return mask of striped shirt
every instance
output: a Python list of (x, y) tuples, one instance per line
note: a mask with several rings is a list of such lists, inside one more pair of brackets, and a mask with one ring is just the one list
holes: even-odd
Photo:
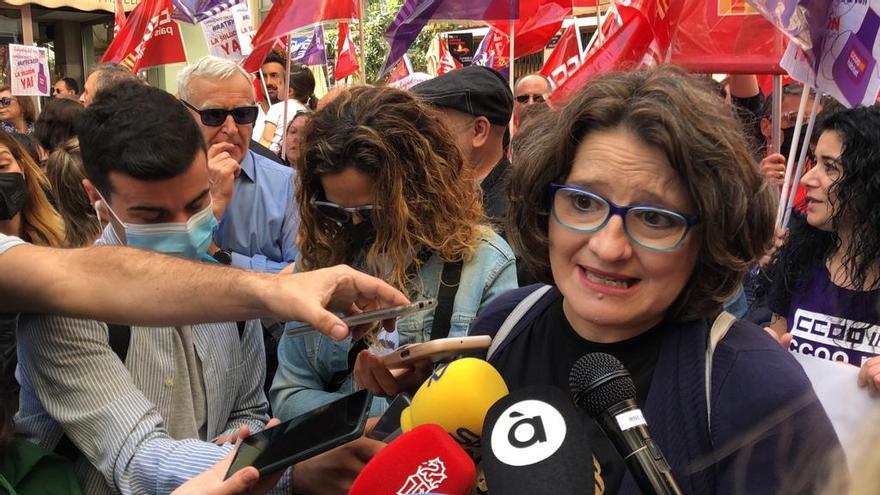
[[(191, 326), (192, 344), (200, 361), (206, 409), (205, 438), (175, 439), (170, 436), (165, 424), (172, 410), (172, 391), (175, 384), (174, 345), (177, 329), (169, 327), (154, 328), (132, 327), (130, 347), (124, 364), (108, 344), (108, 327), (102, 322), (46, 315), (22, 315), (17, 333), (19, 366), (16, 375), (21, 385), (20, 409), (15, 419), (17, 432), (48, 450), (54, 449), (64, 433), (84, 455), (76, 462), (76, 472), (86, 494), (166, 494), (220, 460), (233, 448), (230, 444), (219, 446), (206, 441), (235, 431), (246, 424), (254, 431), (262, 429), (268, 419), (266, 399), (262, 389), (265, 371), (262, 331), (257, 321), (248, 322), (240, 339), (235, 322)], [(275, 490), (287, 493), (288, 475)]]

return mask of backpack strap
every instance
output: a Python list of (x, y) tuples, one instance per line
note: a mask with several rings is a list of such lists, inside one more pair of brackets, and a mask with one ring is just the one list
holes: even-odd
[(448, 337), (450, 330), (455, 297), (460, 283), (463, 261), (453, 263), (449, 262), (443, 264), (437, 298), (437, 306), (434, 312), (430, 340)]
[(705, 377), (706, 399), (708, 424), (711, 432), (711, 389), (712, 361), (714, 352), (717, 346), (725, 336), (736, 321), (736, 317), (726, 311), (722, 311), (715, 320), (709, 332), (705, 363)]
[(490, 361), (492, 357), (498, 350), (516, 325), (522, 318), (553, 286), (549, 285), (544, 285), (531, 293), (518, 303), (503, 322), (496, 333), (488, 350), (486, 356), (486, 361)]

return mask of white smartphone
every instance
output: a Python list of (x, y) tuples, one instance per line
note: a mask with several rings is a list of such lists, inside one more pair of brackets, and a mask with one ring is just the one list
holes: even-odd
[[(437, 303), (437, 299), (430, 299), (419, 301), (404, 305), (390, 307), (348, 316), (341, 319), (351, 328), (362, 324), (396, 318), (423, 311), (434, 309)], [(317, 331), (312, 325), (301, 325), (284, 331), (286, 336), (296, 336)]]
[(462, 337), (444, 338), (422, 343), (409, 344), (402, 346), (381, 358), (384, 365), (389, 368), (404, 368), (414, 361), (422, 359), (429, 358), (435, 363), (449, 359), (458, 355), (472, 353), (484, 349), (488, 349), (491, 345), (492, 340), (490, 336), (466, 336)]

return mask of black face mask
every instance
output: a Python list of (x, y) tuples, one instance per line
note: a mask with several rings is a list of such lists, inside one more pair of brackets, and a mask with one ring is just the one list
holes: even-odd
[(0, 173), (0, 220), (10, 220), (21, 211), (24, 205), (26, 196), (26, 186), (24, 176), (18, 173)]
[(376, 235), (374, 227), (371, 221), (366, 220), (357, 224), (350, 222), (343, 225), (342, 230), (355, 249), (360, 249), (367, 250), (374, 243)]
[[(780, 153), (788, 158), (788, 154), (794, 139), (794, 135), (795, 127), (789, 127), (791, 128), (782, 129), (782, 140), (780, 149)], [(799, 149), (802, 146), (806, 136), (806, 125), (804, 125), (801, 130), (801, 134), (798, 146)], [(800, 149), (795, 151), (799, 154)]]

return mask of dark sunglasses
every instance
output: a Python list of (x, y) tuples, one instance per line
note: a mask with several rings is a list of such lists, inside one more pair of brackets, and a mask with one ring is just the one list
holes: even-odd
[(544, 95), (539, 94), (526, 94), (515, 97), (516, 101), (523, 104), (527, 103), (531, 100), (535, 103), (540, 103), (545, 101)]
[(327, 219), (341, 226), (352, 222), (353, 214), (356, 213), (363, 221), (370, 221), (374, 209), (377, 209), (372, 205), (365, 205), (351, 208), (347, 208), (328, 201), (317, 199), (317, 196), (313, 196), (309, 203)]
[(9, 107), (15, 99), (11, 97), (4, 97), (0, 98), (0, 107)]
[(207, 109), (198, 109), (183, 99), (179, 100), (189, 109), (197, 113), (200, 117), (202, 124), (209, 127), (216, 127), (222, 125), (228, 116), (231, 115), (235, 123), (239, 125), (250, 125), (255, 123), (259, 112), (257, 106), (250, 106), (238, 107), (230, 110), (217, 108)]

